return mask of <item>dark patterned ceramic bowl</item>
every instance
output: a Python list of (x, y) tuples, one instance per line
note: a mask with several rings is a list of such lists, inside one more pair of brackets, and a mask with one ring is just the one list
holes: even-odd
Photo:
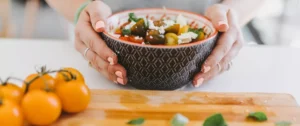
[[(211, 52), (214, 47), (218, 34), (210, 21), (203, 16), (193, 13), (179, 10), (169, 9), (162, 9), (153, 8), (149, 9), (139, 9), (126, 11), (117, 13), (109, 17), (106, 24), (109, 26), (105, 32), (101, 34), (106, 43), (118, 56), (119, 63), (124, 66), (127, 71), (128, 79), (128, 84), (138, 89), (151, 90), (174, 90), (182, 87), (188, 84), (191, 84), (194, 75), (200, 71), (201, 67), (200, 67)], [(124, 22), (128, 21), (128, 14), (133, 11), (138, 17), (147, 15), (149, 17), (158, 18), (166, 14), (167, 17), (173, 19), (180, 14), (186, 17), (189, 23), (194, 22), (198, 25), (205, 26), (205, 31), (209, 33), (209, 36), (204, 40), (192, 43), (181, 45), (172, 46), (152, 45), (145, 45), (133, 43), (121, 40), (114, 36), (110, 31)]]

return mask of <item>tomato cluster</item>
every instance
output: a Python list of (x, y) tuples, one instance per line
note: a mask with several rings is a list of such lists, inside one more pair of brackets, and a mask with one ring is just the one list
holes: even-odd
[[(91, 98), (90, 91), (86, 84), (83, 76), (77, 69), (68, 67), (53, 71), (47, 71), (45, 67), (42, 67), (41, 70), (27, 76), (24, 81), (22, 80), (23, 83), (22, 88), (13, 83), (10, 83), (9, 80), (14, 79), (21, 80), (19, 79), (10, 77), (6, 80), (0, 82), (0, 124), (4, 126), (21, 126), (27, 123), (34, 125), (49, 125), (55, 122), (60, 116), (62, 112), (71, 113), (76, 113), (84, 111), (88, 107)], [(50, 75), (55, 72), (55, 76)]]

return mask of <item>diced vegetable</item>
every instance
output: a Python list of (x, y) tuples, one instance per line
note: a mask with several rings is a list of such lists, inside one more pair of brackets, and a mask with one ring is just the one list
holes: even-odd
[(122, 34), (123, 36), (127, 35), (131, 35), (131, 30), (129, 29), (122, 29)]
[(165, 43), (165, 39), (164, 35), (161, 35), (158, 30), (148, 30), (147, 36), (146, 37), (146, 41), (150, 43), (152, 45), (166, 44)]
[(174, 33), (167, 33), (165, 36), (165, 40), (166, 40), (165, 44), (168, 45), (178, 45), (178, 36)]
[(137, 18), (135, 14), (133, 13), (129, 13), (129, 21), (139, 22), (138, 21), (142, 18)]
[(179, 24), (175, 24), (165, 29), (166, 32), (169, 33), (173, 33), (177, 34), (179, 32), (180, 26)]
[(132, 125), (140, 125), (144, 123), (145, 119), (143, 118), (136, 118), (138, 119), (129, 120), (131, 121), (127, 122), (127, 124)]
[(250, 113), (248, 116), (248, 118), (253, 119), (260, 122), (268, 120), (267, 119), (267, 115), (266, 117), (265, 113), (261, 112), (252, 112), (254, 113)]
[(144, 19), (140, 19), (136, 24), (132, 26), (130, 30), (131, 30), (131, 34), (134, 35), (140, 36), (143, 37), (146, 35), (147, 29), (144, 22)]
[(223, 114), (217, 113), (207, 118), (203, 124), (203, 126), (227, 126), (227, 125), (222, 115)]
[(180, 114), (176, 114), (176, 116), (175, 114), (171, 121), (171, 126), (185, 126), (189, 121), (190, 120), (186, 117)]
[(178, 33), (178, 35), (182, 35), (180, 34), (184, 33), (188, 32), (189, 29), (189, 25), (184, 25), (186, 26), (181, 27)]

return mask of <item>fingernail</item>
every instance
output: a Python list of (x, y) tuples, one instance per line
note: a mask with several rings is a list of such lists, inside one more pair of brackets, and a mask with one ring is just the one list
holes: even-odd
[(219, 21), (218, 24), (219, 30), (224, 31), (226, 31), (228, 29), (228, 25), (227, 22), (223, 21)]
[(112, 65), (114, 64), (113, 59), (114, 58), (108, 57), (107, 61), (108, 60), (111, 66)]
[(203, 73), (207, 73), (211, 68), (210, 66), (204, 66), (203, 69)]
[(117, 72), (116, 70), (115, 75), (121, 78), (123, 77), (122, 74), (122, 72), (118, 71)]
[(96, 24), (96, 29), (100, 31), (103, 30), (104, 30), (105, 26), (104, 22), (102, 21), (98, 21)]
[(195, 87), (199, 87), (201, 84), (202, 86), (202, 84), (204, 80), (204, 78), (201, 78), (197, 80)]
[(125, 85), (124, 82), (125, 81), (121, 78), (117, 78), (117, 82), (123, 85)]
[(116, 84), (118, 84), (118, 82), (116, 81), (112, 81)]

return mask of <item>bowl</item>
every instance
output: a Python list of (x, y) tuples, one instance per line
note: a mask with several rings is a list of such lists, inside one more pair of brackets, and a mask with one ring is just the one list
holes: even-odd
[[(209, 55), (214, 47), (219, 35), (218, 31), (213, 26), (209, 19), (198, 14), (181, 10), (157, 8), (145, 8), (143, 9), (136, 9), (119, 12), (112, 15), (107, 19), (107, 26), (106, 31), (100, 34), (102, 38), (106, 43), (108, 47), (112, 49), (118, 55), (118, 63), (124, 66), (127, 72), (128, 84), (137, 89), (146, 90), (175, 90), (192, 83), (193, 77), (201, 70), (201, 66)], [(146, 45), (134, 43), (122, 40), (112, 34), (112, 31), (123, 22), (128, 21), (128, 14), (132, 12), (135, 13), (137, 17), (146, 17), (158, 18), (165, 16), (172, 19), (176, 18), (180, 14), (187, 18), (187, 22), (193, 22), (201, 26), (202, 25), (209, 34), (206, 39), (191, 43), (171, 46), (159, 45)]]

